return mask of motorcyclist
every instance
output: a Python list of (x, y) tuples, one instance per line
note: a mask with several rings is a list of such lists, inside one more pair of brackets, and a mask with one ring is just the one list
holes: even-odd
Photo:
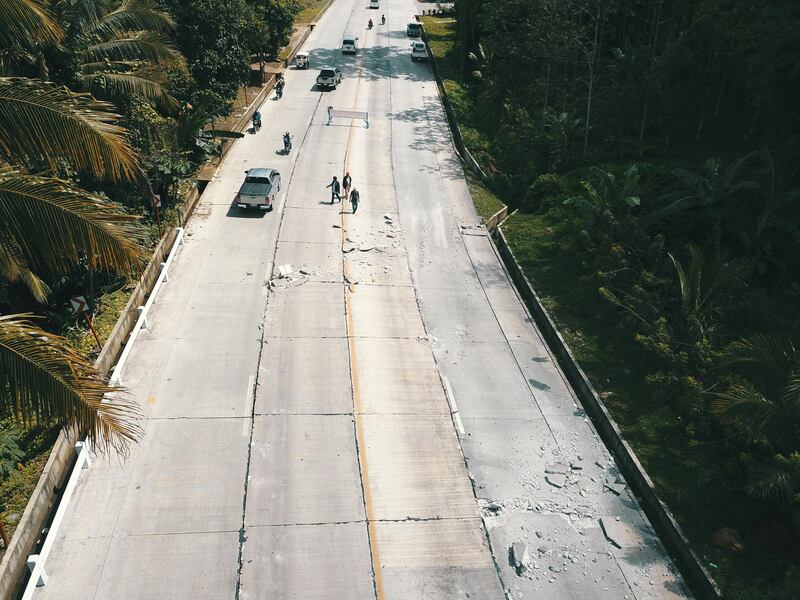
[(368, 24), (368, 29), (372, 29), (373, 27), (373, 22), (371, 18), (370, 17)]
[(284, 78), (282, 74), (278, 74), (276, 80), (276, 89), (277, 97), (280, 98), (282, 97), (283, 90), (285, 83)]
[(260, 128), (262, 123), (261, 122), (261, 114), (259, 111), (255, 111), (252, 118), (253, 127), (254, 131), (258, 131)]
[(292, 138), (291, 134), (287, 131), (288, 132), (285, 132), (283, 136), (284, 150), (287, 155), (291, 150), (292, 144), (292, 141), (291, 143)]
[(382, 25), (386, 23), (386, 20), (385, 15), (382, 15), (381, 19), (381, 23)]

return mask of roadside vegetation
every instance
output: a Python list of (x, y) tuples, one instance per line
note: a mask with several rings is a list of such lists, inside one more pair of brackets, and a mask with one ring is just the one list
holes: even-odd
[(321, 11), (328, 2), (328, 0), (299, 0), (300, 4), (300, 9), (295, 20), (296, 24), (305, 24), (312, 23), (316, 21)]
[[(192, 175), (202, 163), (220, 152), (221, 141), (242, 134), (212, 127), (215, 120), (226, 116), (243, 87), (254, 78), (250, 63), (274, 58), (289, 39), (300, 3), (295, 0), (199, 0), (191, 3), (174, 0), (8, 0), (0, 3), (0, 302), (0, 524), (11, 535), (40, 474), (59, 429), (74, 421), (101, 450), (123, 452), (141, 436), (138, 404), (123, 396), (103, 403), (109, 388), (106, 376), (92, 366), (99, 348), (81, 318), (70, 310), (70, 297), (85, 296), (101, 343), (109, 336), (149, 255), (166, 227), (174, 226)], [(162, 206), (157, 216), (152, 202), (157, 194)]]
[(468, 148), (490, 178), (486, 185), (517, 213), (503, 227), (516, 254), (573, 351), (727, 598), (737, 600), (786, 600), (800, 597), (800, 366), (800, 106), (792, 100), (800, 82), (794, 63), (800, 52), (800, 6), (787, 0), (762, 5), (735, 0), (553, 2), (549, 0), (456, 0), (456, 20), (422, 17)]

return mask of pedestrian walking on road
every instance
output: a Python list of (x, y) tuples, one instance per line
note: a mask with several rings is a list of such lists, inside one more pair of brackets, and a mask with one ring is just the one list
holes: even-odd
[(349, 197), (350, 189), (352, 185), (352, 181), (349, 172), (346, 172), (342, 182), (344, 193), (345, 200)]
[(358, 190), (354, 188), (350, 194), (350, 200), (352, 208), (352, 214), (355, 215), (359, 204), (360, 196)]
[(333, 178), (330, 184), (325, 187), (327, 188), (331, 188), (331, 204), (335, 203), (334, 202), (334, 198), (338, 199), (341, 203), (341, 197), (340, 192), (341, 190), (340, 183), (335, 175)]

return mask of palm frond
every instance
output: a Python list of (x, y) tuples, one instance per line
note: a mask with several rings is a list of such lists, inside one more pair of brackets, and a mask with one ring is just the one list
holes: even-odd
[(160, 82), (145, 76), (143, 73), (130, 73), (99, 72), (82, 76), (84, 90), (91, 93), (94, 97), (109, 100), (118, 100), (135, 96), (141, 97), (154, 103), (166, 112), (175, 111), (179, 106), (178, 101), (164, 90)]
[(114, 181), (125, 179), (143, 181), (144, 177), (136, 153), (128, 142), (126, 130), (118, 124), (120, 117), (112, 112), (112, 105), (95, 100), (86, 94), (76, 94), (63, 87), (33, 79), (17, 78), (0, 78), (0, 158), (11, 164), (29, 163), (45, 165), (52, 169), (59, 166), (59, 159), (64, 158), (78, 171)]
[(758, 434), (762, 434), (768, 427), (776, 408), (773, 402), (756, 390), (742, 385), (733, 385), (726, 392), (717, 394), (712, 403), (712, 409), (727, 423), (739, 423), (744, 425), (749, 429)]
[(44, 302), (50, 292), (50, 288), (37, 276), (31, 271), (20, 247), (6, 232), (0, 229), (0, 279), (10, 283), (21, 283), (26, 286), (34, 298), (39, 302)]
[(81, 62), (98, 62), (106, 60), (113, 61), (128, 61), (132, 60), (149, 61), (156, 63), (167, 63), (178, 59), (180, 55), (168, 38), (158, 33), (144, 31), (140, 32), (124, 32), (104, 41), (90, 45), (81, 55)]
[(16, 46), (27, 46), (32, 42), (43, 44), (55, 44), (62, 38), (63, 32), (46, 7), (46, 3), (39, 0), (0, 0), (0, 47), (8, 48)]
[(141, 238), (141, 231), (136, 225), (137, 218), (127, 214), (107, 199), (87, 192), (61, 180), (20, 174), (5, 170), (0, 173), (0, 237), (14, 241), (31, 272), (65, 273), (84, 256), (92, 267), (126, 274), (141, 266), (143, 251), (138, 242)]
[(139, 61), (98, 61), (96, 62), (89, 62), (80, 64), (80, 73), (84, 75), (88, 75), (105, 72), (113, 72), (126, 73), (136, 71), (140, 66)]
[(668, 255), (674, 266), (678, 277), (683, 308), (686, 312), (701, 315), (711, 309), (716, 304), (720, 294), (726, 290), (740, 284), (739, 276), (741, 271), (740, 265), (714, 253), (704, 253), (696, 244), (688, 243), (689, 259), (685, 268), (670, 252)]
[(769, 394), (778, 394), (785, 384), (786, 380), (800, 369), (800, 349), (793, 338), (786, 334), (754, 334), (731, 344), (720, 366), (727, 367), (735, 366), (739, 370), (743, 370), (750, 380), (765, 388)]
[(135, 400), (120, 393), (120, 389), (109, 386), (100, 372), (82, 356), (72, 349), (64, 338), (47, 333), (31, 323), (28, 315), (0, 316), (0, 377), (6, 380), (15, 393), (1, 396), (0, 401), (8, 402), (19, 421), (30, 423), (35, 416), (39, 420), (56, 420), (66, 424), (74, 420), (79, 429), (88, 433), (94, 446), (103, 451), (113, 448), (124, 453), (131, 442), (135, 442), (143, 435), (140, 423), (141, 409)]
[(751, 466), (749, 470), (749, 480), (746, 491), (759, 498), (773, 498), (783, 502), (789, 502), (800, 489), (800, 457), (791, 454), (788, 458), (778, 454), (771, 463), (761, 461)]
[(156, 8), (151, 0), (129, 0), (101, 18), (93, 28), (92, 32), (105, 39), (130, 31), (167, 31), (173, 28), (175, 24), (171, 16), (167, 13)]

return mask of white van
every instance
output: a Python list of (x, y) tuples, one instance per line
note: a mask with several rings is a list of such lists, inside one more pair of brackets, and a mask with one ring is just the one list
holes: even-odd
[(370, 0), (370, 3), (369, 8), (372, 9), (379, 9), (380, 7), (380, 5), (379, 0)]
[(348, 53), (353, 54), (357, 54), (357, 42), (358, 38), (353, 33), (348, 33), (344, 35), (341, 46), (343, 54), (347, 54)]
[(412, 61), (419, 60), (427, 60), (426, 46), (424, 42), (420, 41), (414, 41), (411, 45), (411, 55)]

